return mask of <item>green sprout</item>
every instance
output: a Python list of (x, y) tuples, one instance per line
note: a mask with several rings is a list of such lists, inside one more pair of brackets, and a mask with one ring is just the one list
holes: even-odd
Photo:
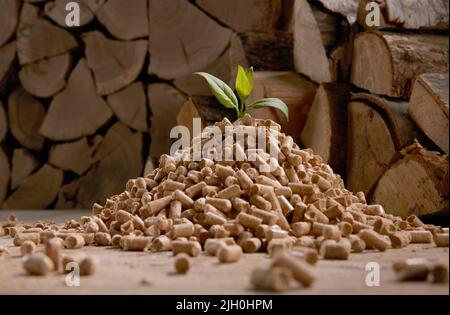
[(238, 119), (243, 118), (250, 110), (265, 107), (271, 107), (279, 110), (289, 119), (288, 107), (284, 102), (277, 98), (266, 98), (258, 100), (248, 105), (247, 104), (247, 100), (254, 88), (253, 71), (251, 66), (247, 71), (241, 66), (239, 64), (235, 87), (237, 93), (235, 94), (233, 90), (225, 83), (223, 81), (208, 73), (202, 72), (193, 73), (196, 75), (202, 76), (206, 81), (211, 91), (220, 103), (227, 108), (235, 109)]

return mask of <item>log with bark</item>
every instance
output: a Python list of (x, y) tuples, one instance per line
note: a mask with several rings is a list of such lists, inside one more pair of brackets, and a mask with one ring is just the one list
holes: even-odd
[[(294, 4), (293, 15), (294, 61), (295, 70), (307, 76), (316, 82), (321, 83), (341, 81), (346, 81), (351, 61), (349, 57), (352, 53), (353, 30), (348, 20), (353, 21), (356, 10), (354, 0), (336, 1), (321, 1), (322, 6), (313, 3), (306, 0), (296, 0)], [(333, 11), (327, 11), (322, 8), (333, 8)]]
[(419, 76), (415, 82), (413, 88), (409, 106), (409, 112), (412, 118), (425, 134), (442, 150), (448, 154), (449, 152), (449, 75), (448, 74), (424, 74)]
[(36, 170), (39, 165), (38, 161), (31, 152), (27, 150), (22, 148), (17, 148), (19, 149), (14, 149), (12, 158), (11, 173), (11, 189), (14, 190), (28, 177)]
[(324, 163), (328, 163), (337, 174), (345, 175), (346, 168), (347, 134), (347, 119), (348, 105), (350, 98), (350, 86), (347, 84), (325, 84), (320, 86), (315, 97), (304, 128), (301, 134), (301, 140), (305, 146), (314, 150), (314, 153), (320, 155), (323, 159)]
[(378, 179), (388, 168), (392, 160), (398, 151), (412, 143), (417, 138), (421, 139), (423, 136), (420, 131), (410, 118), (407, 111), (408, 107), (408, 102), (387, 100), (368, 94), (356, 94), (349, 105), (348, 120), (347, 186), (352, 191), (361, 191), (370, 196), (373, 191), (374, 186)]
[(17, 189), (5, 200), (2, 206), (3, 209), (44, 209), (54, 202), (63, 181), (63, 172), (60, 170), (53, 167), (48, 164), (46, 164), (35, 173), (24, 179)]
[(412, 214), (419, 216), (423, 216), (443, 212), (448, 212), (449, 202), (449, 164), (448, 155), (442, 156), (436, 152), (429, 151), (425, 149), (417, 141), (411, 145), (405, 148), (401, 151), (398, 158), (390, 165), (388, 170), (383, 175), (378, 182), (373, 195), (372, 201), (385, 207), (386, 211), (404, 218)]
[[(449, 0), (377, 0), (379, 10), (373, 7), (374, 0), (361, 0), (359, 6), (357, 18), (360, 25), (364, 27), (366, 30), (383, 29), (428, 30), (440, 30), (444, 31), (448, 29), (449, 23)], [(380, 20), (375, 20), (378, 15)]]
[(448, 73), (448, 58), (449, 40), (448, 36), (415, 34), (398, 34), (386, 32), (365, 32), (357, 35), (355, 39), (351, 81), (355, 86), (369, 91), (372, 93), (407, 99), (410, 97), (413, 81), (416, 76), (425, 73)]
[(282, 126), (282, 131), (290, 135), (296, 139), (299, 139), (318, 88), (316, 84), (293, 72), (269, 72), (255, 72), (254, 77), (255, 85), (254, 90), (248, 101), (249, 105), (253, 101), (263, 98), (279, 98), (286, 103), (289, 109), (289, 114), (291, 118), (288, 122), (282, 113), (276, 109), (270, 108), (255, 109), (250, 112), (255, 118), (268, 118), (273, 120)]

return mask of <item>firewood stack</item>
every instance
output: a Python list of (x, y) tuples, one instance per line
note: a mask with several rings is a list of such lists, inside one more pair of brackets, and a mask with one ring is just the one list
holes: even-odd
[[(192, 118), (199, 117), (203, 127), (226, 118), (235, 119), (234, 113), (219, 106), (202, 79), (191, 75), (197, 71), (210, 72), (233, 87), (238, 64), (255, 68), (255, 89), (249, 101), (266, 97), (279, 97), (289, 106), (290, 121), (273, 108), (256, 109), (251, 113), (255, 118), (272, 119), (301, 146), (309, 147), (345, 179), (347, 187), (353, 191), (364, 191), (369, 201), (384, 205), (387, 211), (406, 217), (410, 214), (425, 215), (448, 210), (448, 32), (449, 6), (447, 0), (226, 0), (80, 0), (80, 27), (67, 27), (66, 22), (66, 0), (4, 0), (0, 12), (0, 205), (4, 208), (90, 208), (92, 204), (122, 191), (127, 180), (150, 172), (162, 154), (169, 153), (171, 128), (178, 124), (186, 125), (193, 134)], [(373, 25), (373, 17), (367, 9), (379, 3), (380, 13), (379, 26)]]

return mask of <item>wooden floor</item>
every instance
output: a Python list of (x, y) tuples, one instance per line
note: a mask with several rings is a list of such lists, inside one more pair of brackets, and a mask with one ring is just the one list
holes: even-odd
[[(269, 266), (270, 260), (267, 255), (261, 254), (246, 255), (237, 263), (220, 265), (214, 257), (203, 256), (193, 259), (191, 272), (184, 276), (174, 275), (173, 270), (174, 259), (170, 253), (153, 253), (145, 252), (135, 253), (97, 247), (86, 247), (72, 252), (81, 251), (99, 256), (100, 262), (100, 269), (94, 276), (81, 278), (80, 287), (68, 287), (65, 283), (65, 275), (53, 274), (46, 277), (37, 277), (29, 276), (23, 271), (18, 248), (13, 247), (10, 237), (1, 237), (0, 243), (10, 248), (10, 256), (0, 258), (0, 294), (255, 294), (250, 285), (249, 278), (252, 270), (257, 267)], [(311, 288), (306, 289), (294, 286), (287, 294), (449, 294), (449, 284), (416, 283), (401, 283), (396, 280), (390, 265), (396, 260), (415, 257), (423, 257), (435, 262), (445, 262), (448, 266), (449, 260), (448, 248), (436, 248), (430, 245), (415, 245), (401, 250), (390, 250), (384, 253), (374, 251), (361, 254), (351, 254), (349, 261), (320, 261), (314, 269), (317, 280)], [(80, 215), (88, 213), (80, 211), (16, 211), (15, 214), (23, 221), (48, 220), (62, 222), (72, 218), (79, 219)], [(367, 287), (365, 280), (368, 273), (365, 269), (368, 262), (377, 262), (380, 266), (380, 287)], [(0, 210), (0, 221), (4, 220), (10, 212)]]

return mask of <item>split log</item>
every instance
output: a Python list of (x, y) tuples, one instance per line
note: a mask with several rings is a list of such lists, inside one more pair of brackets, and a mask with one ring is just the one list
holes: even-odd
[[(228, 47), (224, 54), (217, 59), (205, 69), (202, 69), (202, 71), (210, 73), (225, 82), (230, 86), (235, 86), (235, 81), (237, 73), (237, 65), (241, 65), (245, 68), (248, 68), (248, 64), (245, 52), (241, 41), (237, 35), (233, 35), (230, 42), (230, 47)], [(206, 96), (211, 95), (211, 91), (203, 78), (190, 74), (174, 81), (174, 85), (183, 92), (188, 95)]]
[(409, 98), (411, 93), (412, 83), (416, 76), (425, 73), (448, 73), (448, 57), (449, 41), (448, 36), (413, 34), (398, 34), (383, 32), (367, 32), (358, 34), (355, 39), (351, 80), (353, 84), (372, 93), (394, 97)]
[(341, 15), (345, 17), (350, 25), (356, 22), (360, 0), (318, 0), (326, 9), (330, 11)]
[(420, 216), (435, 214), (444, 211), (448, 213), (449, 201), (449, 166), (448, 155), (442, 156), (435, 152), (428, 151), (421, 146), (418, 141), (401, 151), (398, 160), (393, 163), (380, 179), (374, 192), (372, 202), (383, 205), (387, 212), (405, 218), (410, 215), (414, 214)]
[(148, 37), (148, 31), (149, 33), (147, 0), (139, 0), (127, 1), (125, 2), (121, 0), (108, 0), (96, 13), (96, 15), (101, 24), (114, 36), (119, 39), (126, 40), (130, 40), (138, 38)]
[(399, 101), (391, 101), (367, 94), (357, 94), (353, 96), (352, 101), (349, 106), (348, 123), (348, 129), (347, 186), (350, 191), (363, 191), (366, 195), (370, 195), (373, 190), (375, 184), (379, 178), (389, 166), (392, 160), (398, 151), (412, 143), (415, 138), (421, 138), (420, 132), (410, 118), (407, 111), (408, 103)]
[[(142, 134), (138, 132), (128, 137), (118, 139), (120, 145), (116, 146), (114, 150), (96, 165), (85, 175), (81, 177), (80, 184), (76, 199), (80, 207), (85, 208), (91, 208), (94, 202), (104, 203), (110, 196), (118, 194), (123, 191), (126, 183), (130, 178), (135, 178), (142, 175), (143, 168), (142, 145)], [(115, 136), (121, 136), (117, 132)]]
[(150, 28), (150, 50), (151, 60), (149, 68), (149, 73), (154, 74), (163, 79), (174, 79), (182, 77), (205, 68), (218, 58), (225, 50), (228, 46), (232, 35), (232, 31), (219, 25), (192, 4), (184, 0), (174, 0), (170, 1), (162, 0), (150, 0), (149, 10)]
[(170, 137), (170, 130), (177, 125), (176, 118), (180, 108), (186, 100), (186, 96), (168, 84), (157, 83), (148, 85), (148, 90), (149, 104), (152, 112), (151, 121), (151, 127), (150, 131), (152, 138), (150, 149), (150, 156), (154, 158), (159, 158), (160, 155), (169, 153), (171, 145), (173, 141)]
[(124, 139), (130, 138), (133, 134), (131, 130), (126, 126), (122, 123), (119, 122), (114, 124), (111, 128), (109, 128), (98, 149), (93, 158), (94, 163), (98, 162), (104, 159), (114, 151), (118, 147), (123, 143)]
[(21, 185), (5, 200), (2, 206), (3, 209), (44, 209), (50, 205), (55, 199), (58, 193), (60, 187), (63, 181), (63, 172), (47, 164), (46, 164), (35, 173), (22, 181)]
[(9, 127), (13, 136), (18, 140), (20, 144), (26, 148), (33, 150), (40, 150), (44, 143), (44, 137), (38, 133), (42, 125), (45, 115), (45, 109), (41, 103), (21, 88), (18, 88), (12, 92), (8, 99), (8, 115)]
[(147, 54), (148, 40), (124, 41), (117, 41), (108, 39), (101, 33), (97, 31), (87, 33), (83, 34), (83, 40), (86, 45), (86, 54), (88, 65), (92, 70), (94, 74), (98, 93), (101, 95), (106, 95), (111, 94), (125, 87), (135, 80), (141, 71), (145, 61)]
[[(59, 191), (58, 194), (57, 200), (55, 204), (55, 209), (81, 209), (82, 207), (77, 203), (76, 198), (80, 185), (80, 179), (78, 178), (67, 184), (62, 186)], [(90, 206), (89, 209), (91, 208)]]
[(19, 24), (17, 29), (19, 30), (23, 28), (28, 24), (31, 24), (39, 19), (39, 8), (27, 2), (26, 2), (22, 4), (22, 6), (20, 12)]
[[(193, 119), (196, 118), (200, 118), (201, 120), (201, 115), (199, 111), (194, 103), (194, 102), (191, 97), (190, 99), (185, 102), (181, 107), (177, 115), (177, 124), (183, 126), (187, 127), (189, 130), (191, 137), (194, 137), (198, 134), (194, 134), (193, 125)], [(204, 123), (202, 123), (202, 126), (204, 126)]]
[(0, 100), (0, 144), (5, 139), (8, 129), (7, 119), (6, 116), (4, 108), (2, 103)]
[(18, 0), (3, 0), (2, 3), (2, 8), (0, 11), (0, 47), (7, 43), (16, 30), (18, 24), (19, 18), (19, 5), (20, 5)]
[(347, 121), (348, 105), (350, 98), (350, 86), (345, 84), (326, 84), (320, 86), (315, 97), (304, 128), (301, 134), (302, 141), (305, 146), (313, 149), (314, 153), (320, 155), (323, 159), (324, 163), (328, 163), (337, 174), (345, 175), (346, 166), (347, 136)]
[[(449, 25), (449, 5), (448, 0), (378, 0), (380, 17), (379, 21), (374, 21), (368, 24), (366, 20), (372, 21), (373, 10), (366, 6), (374, 0), (361, 0), (359, 6), (357, 18), (360, 25), (367, 30), (382, 29), (394, 29), (417, 30), (421, 29), (430, 30), (447, 30)], [(376, 26), (373, 22), (378, 22)]]
[(8, 187), (10, 179), (10, 167), (8, 158), (5, 153), (3, 149), (0, 146), (0, 175), (1, 173), (0, 180), (0, 205), (4, 200), (8, 192)]
[(223, 23), (237, 32), (258, 31), (271, 31), (277, 27), (282, 13), (282, 0), (249, 0), (245, 1), (235, 0), (220, 1), (212, 0), (197, 0), (196, 3), (209, 14), (213, 16)]
[(66, 78), (72, 66), (72, 59), (70, 54), (66, 53), (58, 56), (53, 57), (31, 64), (23, 66), (19, 72), (19, 78), (25, 90), (35, 96), (45, 98), (50, 97), (55, 95), (63, 89), (66, 83)]
[(133, 129), (144, 132), (148, 132), (147, 119), (147, 104), (145, 92), (142, 82), (135, 82), (126, 88), (108, 96), (107, 101), (115, 114), (119, 119), (121, 121)]
[(318, 86), (314, 83), (293, 72), (255, 72), (254, 76), (255, 86), (254, 90), (248, 101), (249, 104), (257, 99), (266, 98), (278, 98), (285, 102), (289, 109), (289, 114), (291, 118), (288, 122), (282, 112), (273, 108), (265, 108), (253, 110), (249, 113), (256, 118), (271, 119), (278, 123), (282, 126), (282, 131), (298, 140), (299, 139), (315, 96)]
[(143, 175), (145, 176), (151, 173), (155, 169), (153, 160), (154, 159), (149, 156), (147, 159), (146, 163), (145, 163)]
[(426, 135), (441, 149), (448, 154), (449, 152), (449, 74), (423, 74), (417, 78), (413, 88), (409, 106), (409, 112), (412, 118)]
[(99, 10), (101, 9), (104, 4), (105, 4), (106, 0), (83, 0), (83, 1), (89, 8), (94, 14)]
[(112, 112), (104, 100), (97, 94), (94, 81), (86, 63), (85, 59), (81, 59), (69, 77), (66, 87), (62, 92), (55, 96), (51, 103), (47, 114), (40, 130), (41, 134), (50, 139), (57, 141), (68, 140), (72, 140), (95, 133), (97, 129), (106, 123), (112, 116)]
[(21, 148), (14, 150), (12, 159), (11, 176), (11, 189), (14, 190), (23, 182), (23, 180), (30, 176), (36, 169), (39, 165), (39, 163), (35, 157), (31, 153), (25, 149)]
[(79, 5), (80, 15), (80, 26), (84, 26), (88, 24), (93, 21), (95, 17), (93, 13), (85, 2), (84, 0), (54, 0), (45, 4), (44, 11), (46, 15), (60, 26), (65, 28), (70, 27), (66, 23), (66, 17), (69, 11), (66, 11), (66, 7), (67, 3), (71, 2), (75, 2)]
[(86, 137), (74, 142), (59, 144), (55, 144), (51, 149), (49, 155), (49, 163), (65, 171), (72, 171), (80, 176), (87, 171), (94, 162), (94, 155), (101, 142), (101, 136), (96, 136), (90, 144)]
[(75, 39), (69, 32), (42, 19), (40, 19), (24, 24), (19, 30), (17, 34), (17, 46), (19, 61), (21, 65), (29, 64), (50, 57), (56, 56), (70, 51), (78, 46), (78, 45)]
[(14, 69), (14, 62), (16, 55), (16, 46), (15, 42), (12, 42), (0, 48), (0, 92), (4, 92), (6, 90), (7, 84), (10, 80), (13, 75)]
[(271, 32), (250, 32), (240, 33), (239, 35), (242, 41), (246, 57), (247, 57), (249, 64), (253, 66), (255, 70), (280, 71), (289, 71), (294, 68), (293, 45), (293, 36), (291, 32), (279, 31), (273, 31)]

